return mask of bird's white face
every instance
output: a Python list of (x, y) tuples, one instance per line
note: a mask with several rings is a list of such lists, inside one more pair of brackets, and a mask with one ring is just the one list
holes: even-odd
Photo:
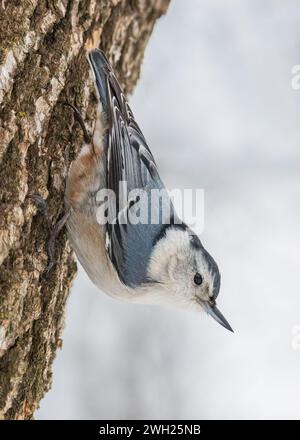
[(156, 289), (159, 293), (156, 298), (160, 295), (160, 303), (167, 303), (180, 307), (191, 308), (196, 310), (203, 309), (222, 325), (229, 329), (232, 329), (216, 307), (216, 298), (219, 292), (220, 284), (220, 276), (217, 265), (212, 258), (203, 247), (197, 237), (191, 235), (188, 231), (174, 228), (170, 228), (166, 230), (166, 235), (155, 245), (148, 268), (148, 278), (156, 285)]
[(183, 231), (179, 229), (170, 229), (166, 230), (166, 236), (157, 243), (151, 256), (148, 272), (149, 278), (157, 283), (175, 299), (184, 303), (207, 301), (213, 297), (214, 276), (210, 271), (203, 254), (201, 250), (194, 248), (191, 244), (191, 237), (187, 231)]

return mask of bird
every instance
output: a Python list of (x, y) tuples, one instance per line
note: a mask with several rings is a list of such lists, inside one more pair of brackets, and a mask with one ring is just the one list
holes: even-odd
[[(65, 195), (66, 223), (69, 239), (79, 261), (93, 283), (102, 291), (113, 298), (134, 303), (166, 305), (206, 312), (228, 331), (234, 331), (215, 304), (220, 290), (220, 273), (216, 262), (204, 247), (198, 236), (183, 222), (179, 219), (163, 182), (159, 174), (156, 162), (140, 129), (112, 67), (103, 51), (99, 49), (94, 49), (87, 54), (97, 97), (97, 113), (90, 142), (86, 136), (80, 152), (72, 164), (67, 178)], [(130, 212), (147, 213), (144, 217), (147, 221), (139, 222), (133, 221), (135, 215), (129, 216)], [(155, 191), (164, 194), (161, 202), (155, 199), (151, 200), (150, 194)], [(154, 222), (148, 220), (150, 211), (158, 216), (158, 221)], [(168, 211), (169, 219), (165, 218), (164, 211)], [(126, 199), (133, 192), (135, 195)]]

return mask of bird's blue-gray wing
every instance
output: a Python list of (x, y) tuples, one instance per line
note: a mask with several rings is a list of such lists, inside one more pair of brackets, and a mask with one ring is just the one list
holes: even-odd
[[(108, 123), (108, 131), (105, 137), (105, 143), (107, 158), (107, 187), (115, 192), (116, 198), (116, 215), (112, 223), (107, 223), (107, 249), (111, 260), (115, 267), (122, 282), (131, 287), (147, 282), (147, 264), (155, 241), (165, 227), (160, 217), (163, 204), (169, 204), (170, 213), (173, 218), (173, 207), (168, 197), (163, 197), (158, 206), (156, 201), (151, 202), (150, 193), (152, 189), (166, 191), (158, 173), (154, 158), (136, 121), (125, 97), (108, 61), (103, 52), (97, 49), (89, 53), (90, 64), (94, 72), (96, 86)], [(143, 217), (143, 221), (135, 224), (127, 217), (130, 209), (140, 213)], [(131, 190), (143, 190), (143, 196), (139, 195), (128, 199), (129, 204), (120, 203), (120, 199), (126, 200)]]

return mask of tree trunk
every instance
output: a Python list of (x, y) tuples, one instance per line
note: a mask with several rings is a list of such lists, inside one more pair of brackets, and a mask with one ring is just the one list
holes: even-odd
[(166, 12), (170, 0), (0, 0), (0, 222), (0, 419), (30, 419), (39, 405), (39, 401), (50, 388), (52, 375), (51, 369), (56, 350), (62, 346), (61, 334), (64, 322), (65, 305), (76, 268), (65, 230), (60, 236), (56, 246), (55, 265), (47, 278), (43, 273), (47, 264), (47, 256), (45, 249), (48, 233), (47, 223), (44, 216), (37, 209), (30, 195), (38, 194), (47, 200), (50, 220), (53, 224), (63, 213), (65, 180), (71, 161), (76, 157), (82, 142), (82, 133), (74, 119), (71, 109), (62, 105), (63, 101), (71, 102), (79, 108), (90, 129), (95, 115), (95, 97), (86, 60), (86, 50), (99, 45), (109, 57), (126, 92), (131, 92), (138, 78), (145, 47), (157, 18)]

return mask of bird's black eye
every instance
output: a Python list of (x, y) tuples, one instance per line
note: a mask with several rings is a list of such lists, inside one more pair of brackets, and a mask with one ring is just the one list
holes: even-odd
[(203, 279), (201, 275), (197, 272), (194, 277), (194, 283), (197, 285), (201, 285), (203, 281)]

